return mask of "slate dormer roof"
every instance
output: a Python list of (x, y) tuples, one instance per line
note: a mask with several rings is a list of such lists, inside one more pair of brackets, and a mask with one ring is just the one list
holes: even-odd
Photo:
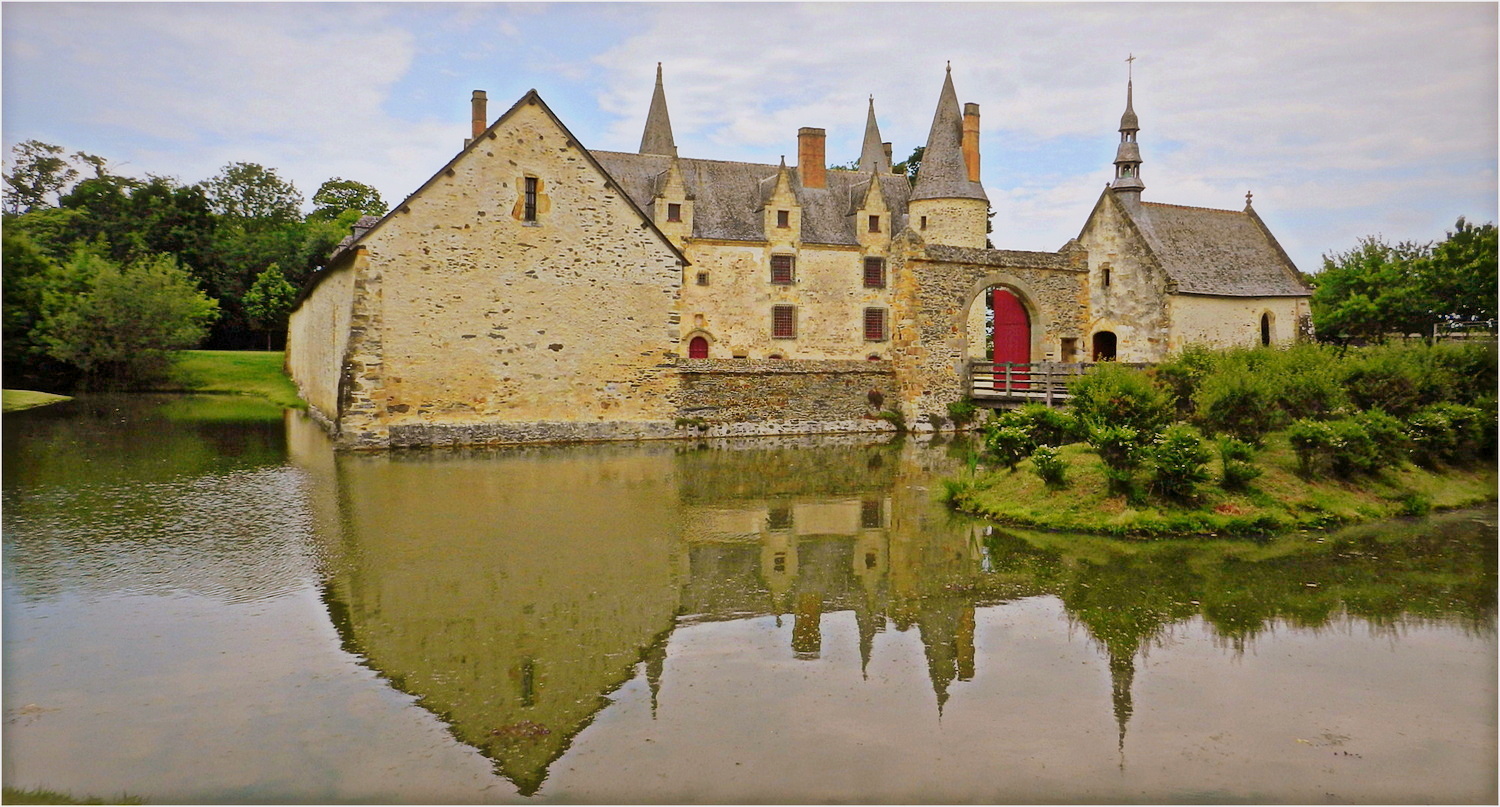
[[(749, 241), (767, 241), (764, 225), (765, 198), (774, 187), (780, 168), (775, 165), (685, 158), (676, 158), (687, 196), (694, 201), (692, 238)], [(829, 168), (826, 174), (826, 188), (802, 188), (795, 171), (789, 172), (792, 189), (802, 210), (801, 241), (812, 244), (858, 245), (854, 212), (864, 200), (864, 187), (870, 181), (871, 173)], [(669, 170), (674, 158), (661, 155), (603, 151), (590, 152), (642, 210), (652, 211), (659, 181), (657, 177)], [(883, 197), (894, 214), (893, 232), (903, 226), (910, 186), (903, 176), (884, 173), (881, 183)]]
[(1183, 206), (1151, 202), (1121, 204), (1160, 266), (1175, 286), (1173, 292), (1181, 294), (1248, 297), (1309, 297), (1311, 292), (1301, 281), (1295, 266), (1253, 210), (1236, 211)]

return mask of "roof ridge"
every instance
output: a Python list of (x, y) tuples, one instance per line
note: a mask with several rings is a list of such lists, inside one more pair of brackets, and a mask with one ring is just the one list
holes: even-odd
[(1237, 210), (1184, 205), (1158, 202), (1151, 202), (1141, 201), (1140, 205), (1147, 206), (1163, 207), (1192, 210), (1200, 210), (1213, 212), (1239, 214), (1243, 215), (1245, 211), (1241, 210)]

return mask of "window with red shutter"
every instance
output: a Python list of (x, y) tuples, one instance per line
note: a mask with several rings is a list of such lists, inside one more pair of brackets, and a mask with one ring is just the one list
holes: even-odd
[(864, 322), (865, 340), (870, 341), (884, 341), (886, 337), (886, 329), (885, 308), (866, 308), (864, 312)]
[(864, 262), (864, 287), (869, 288), (882, 288), (886, 287), (885, 274), (885, 264), (883, 258), (873, 257), (865, 257)]
[(790, 284), (794, 282), (794, 257), (790, 255), (773, 255), (771, 259), (771, 282), (779, 284)]
[(791, 339), (796, 337), (796, 328), (795, 307), (790, 305), (775, 305), (773, 309), (772, 337), (780, 339)]

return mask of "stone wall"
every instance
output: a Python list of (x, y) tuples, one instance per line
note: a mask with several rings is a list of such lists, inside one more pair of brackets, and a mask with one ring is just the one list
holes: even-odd
[(1167, 300), (1167, 278), (1119, 206), (1125, 203), (1106, 191), (1078, 239), (1088, 254), (1088, 284), (1091, 318), (1079, 347), (1082, 360), (1091, 360), (1091, 340), (1095, 333), (1108, 330), (1117, 336), (1117, 360), (1128, 362), (1156, 362), (1164, 360), (1169, 350), (1169, 314)]
[(344, 356), (348, 343), (353, 297), (354, 268), (346, 265), (331, 271), (291, 315), (289, 319), (285, 369), (296, 384), (299, 395), (322, 417), (330, 421), (337, 420), (339, 384)]
[(1302, 318), (1310, 316), (1309, 298), (1287, 297), (1259, 298), (1242, 298), (1172, 295), (1170, 299), (1172, 333), (1169, 349), (1175, 352), (1190, 344), (1203, 344), (1218, 347), (1238, 346), (1251, 347), (1261, 345), (1261, 316), (1270, 313), (1272, 344), (1284, 346), (1300, 340), (1299, 324)]
[(824, 360), (820, 361), (736, 360), (701, 359), (680, 361), (681, 388), (677, 400), (678, 417), (694, 422), (683, 423), (689, 434), (695, 431), (705, 436), (834, 432), (889, 431), (893, 426), (875, 417), (880, 411), (897, 406), (895, 380), (890, 362)]
[[(907, 221), (908, 226), (927, 243), (978, 249), (985, 248), (987, 239), (986, 228), (988, 221), (988, 203), (982, 199), (924, 199), (909, 201)], [(922, 222), (925, 216), (926, 220), (925, 229)]]
[(1074, 245), (1058, 253), (973, 249), (925, 245), (909, 231), (898, 238), (892, 250), (895, 287), (893, 354), (901, 408), (909, 424), (920, 430), (934, 415), (946, 419), (948, 404), (969, 396), (964, 386), (967, 359), (977, 350), (970, 345), (984, 342), (983, 317), (978, 318), (980, 329), (971, 333), (974, 307), (982, 308), (984, 291), (1000, 285), (1014, 291), (1026, 307), (1031, 322), (1031, 361), (1055, 359), (1064, 338), (1080, 339), (1087, 331), (1087, 256)]

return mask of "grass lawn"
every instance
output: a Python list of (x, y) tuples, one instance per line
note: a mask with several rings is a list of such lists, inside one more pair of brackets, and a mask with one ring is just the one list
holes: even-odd
[(284, 352), (278, 351), (229, 351), (192, 350), (183, 352), (170, 372), (169, 380), (158, 387), (158, 391), (237, 394), (258, 396), (282, 407), (303, 409), (307, 406), (297, 395), (295, 386), (283, 371)]
[(139, 805), (145, 802), (138, 797), (124, 795), (111, 799), (90, 798), (78, 799), (63, 793), (38, 788), (28, 789), (3, 787), (3, 804), (30, 805)]
[[(958, 510), (1004, 523), (1054, 530), (1140, 536), (1201, 534), (1256, 535), (1326, 527), (1472, 505), (1496, 499), (1497, 474), (1494, 462), (1428, 469), (1411, 464), (1345, 480), (1330, 476), (1306, 479), (1298, 474), (1296, 457), (1283, 433), (1272, 433), (1254, 460), (1263, 473), (1243, 491), (1225, 490), (1218, 484), (1223, 470), (1217, 456), (1207, 465), (1213, 479), (1201, 486), (1196, 503), (1176, 504), (1149, 497), (1133, 505), (1122, 496), (1108, 496), (1101, 461), (1091, 448), (1079, 442), (1059, 450), (1067, 466), (1067, 487), (1051, 490), (1035, 475), (1031, 460), (1023, 461), (1014, 472), (1000, 469), (944, 481), (946, 498)], [(1148, 481), (1145, 471), (1137, 474), (1143, 487)]]
[(51, 404), (72, 399), (68, 396), (58, 395), (36, 391), (4, 389), (3, 394), (3, 412), (12, 412)]

